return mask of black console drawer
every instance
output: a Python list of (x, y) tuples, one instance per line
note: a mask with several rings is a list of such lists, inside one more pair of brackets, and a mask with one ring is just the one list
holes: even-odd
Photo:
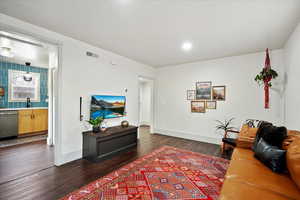
[(123, 135), (124, 136), (113, 138), (115, 139), (101, 140), (97, 141), (98, 152), (98, 156), (101, 156), (112, 152), (117, 151), (136, 143), (137, 138), (136, 133), (129, 133), (131, 134)]

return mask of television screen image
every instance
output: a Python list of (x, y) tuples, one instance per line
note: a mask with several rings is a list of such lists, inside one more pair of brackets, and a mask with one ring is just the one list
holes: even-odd
[(102, 117), (105, 119), (123, 117), (125, 114), (125, 104), (126, 100), (125, 96), (117, 96), (99, 95), (93, 95), (91, 98), (91, 114), (90, 119), (94, 119), (98, 117)]

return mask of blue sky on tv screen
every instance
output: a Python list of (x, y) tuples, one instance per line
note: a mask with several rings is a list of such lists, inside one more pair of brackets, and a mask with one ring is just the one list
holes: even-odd
[(93, 97), (97, 99), (95, 100), (104, 100), (104, 101), (112, 103), (113, 102), (118, 102), (116, 101), (121, 102), (125, 102), (125, 96), (114, 96), (98, 95), (94, 95)]

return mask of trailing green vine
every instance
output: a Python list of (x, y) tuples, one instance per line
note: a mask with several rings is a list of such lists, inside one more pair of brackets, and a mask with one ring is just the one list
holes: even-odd
[(278, 77), (278, 73), (274, 70), (269, 67), (270, 68), (263, 68), (263, 69), (260, 73), (256, 75), (255, 80), (259, 85), (265, 84), (264, 83), (265, 81), (268, 82), (269, 87), (273, 87), (272, 86), (271, 80), (273, 79), (277, 79), (275, 78)]

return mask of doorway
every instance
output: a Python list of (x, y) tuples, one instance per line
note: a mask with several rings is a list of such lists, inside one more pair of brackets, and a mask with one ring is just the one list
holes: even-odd
[(147, 127), (150, 129), (150, 133), (153, 133), (153, 128), (154, 130), (153, 123), (153, 99), (154, 87), (154, 83), (153, 79), (141, 76), (140, 75), (138, 79), (139, 89), (139, 121), (138, 123), (139, 127)]
[[(0, 135), (0, 167), (2, 171), (0, 178), (0, 184), (10, 181), (18, 179), (44, 169), (54, 166), (55, 134), (54, 129), (56, 101), (54, 90), (56, 86), (56, 79), (58, 67), (58, 46), (53, 44), (48, 43), (24, 34), (19, 33), (0, 27), (0, 70), (1, 74), (0, 83), (0, 113), (5, 126), (5, 131), (1, 131), (3, 126), (0, 127), (0, 132), (5, 134)], [(10, 123), (5, 123), (8, 119)], [(21, 165), (16, 163), (24, 163)]]

